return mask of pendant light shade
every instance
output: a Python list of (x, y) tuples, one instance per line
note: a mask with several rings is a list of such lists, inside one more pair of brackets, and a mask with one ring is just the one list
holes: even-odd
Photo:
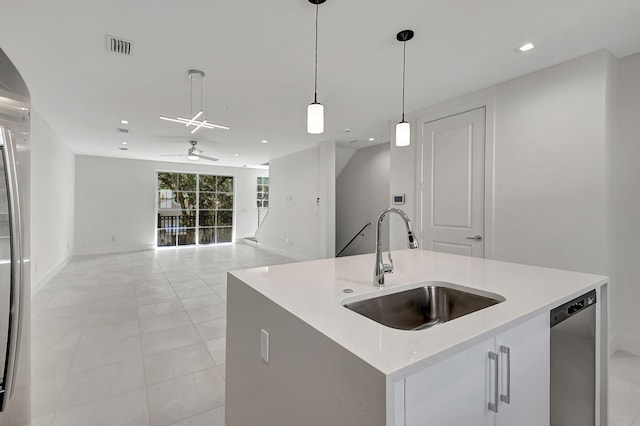
[(327, 0), (309, 0), (310, 3), (316, 6), (315, 33), (315, 63), (314, 86), (314, 101), (308, 105), (307, 112), (307, 132), (310, 134), (322, 134), (324, 131), (324, 108), (322, 104), (317, 101), (318, 59), (318, 17), (319, 5), (325, 2)]
[(409, 146), (411, 138), (411, 127), (409, 122), (405, 121), (405, 93), (406, 71), (406, 42), (412, 39), (414, 35), (413, 30), (403, 30), (396, 35), (397, 40), (403, 43), (403, 66), (402, 89), (402, 114), (401, 121), (396, 126), (395, 141), (395, 145), (399, 147)]
[(314, 102), (308, 105), (307, 114), (307, 130), (309, 134), (322, 134), (324, 131), (324, 107), (321, 103)]
[(395, 141), (395, 145), (399, 147), (409, 146), (411, 137), (410, 132), (411, 134), (411, 127), (409, 122), (402, 121), (396, 124)]

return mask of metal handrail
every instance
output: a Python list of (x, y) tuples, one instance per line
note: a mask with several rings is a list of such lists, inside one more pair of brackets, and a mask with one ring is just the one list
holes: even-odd
[(354, 236), (343, 248), (335, 257), (339, 257), (359, 236), (364, 236), (364, 230), (371, 225), (371, 222), (369, 222), (363, 226)]

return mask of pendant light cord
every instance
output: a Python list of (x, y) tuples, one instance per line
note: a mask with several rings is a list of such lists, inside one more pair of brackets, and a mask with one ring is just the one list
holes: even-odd
[(317, 103), (317, 91), (318, 69), (318, 22), (319, 4), (316, 4), (316, 9), (315, 32), (315, 64), (314, 87), (314, 103)]
[(193, 79), (191, 75), (189, 76), (190, 82), (190, 117), (193, 117)]
[(404, 41), (403, 44), (403, 75), (402, 80), (403, 78), (402, 87), (402, 122), (406, 121), (405, 120), (405, 91), (406, 69), (406, 41)]
[[(189, 74), (190, 84), (190, 117), (194, 117), (193, 108), (193, 86), (194, 76), (191, 74)], [(197, 112), (203, 111), (203, 78), (204, 74), (199, 71), (196, 72), (200, 73), (201, 73), (200, 84), (200, 110)]]

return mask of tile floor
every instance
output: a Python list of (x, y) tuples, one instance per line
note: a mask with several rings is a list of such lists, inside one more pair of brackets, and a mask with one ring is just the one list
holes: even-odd
[[(249, 245), (238, 244), (225, 246), (155, 251), (126, 254), (76, 257), (36, 295), (33, 301), (32, 374), (33, 383), (32, 396), (33, 426), (135, 426), (140, 425), (211, 426), (224, 425), (224, 374), (226, 318), (226, 271), (293, 261)], [(619, 351), (612, 356), (610, 366), (610, 426), (640, 426), (640, 357)]]
[(226, 320), (226, 271), (293, 261), (246, 244), (154, 251), (125, 254), (76, 257), (34, 297), (32, 309), (32, 402), (33, 426), (146, 425), (207, 426), (224, 425), (224, 375)]
[(609, 416), (610, 422), (609, 426), (640, 426), (640, 356), (635, 356), (629, 353), (621, 351), (617, 351), (610, 357), (609, 372), (610, 379), (609, 384)]

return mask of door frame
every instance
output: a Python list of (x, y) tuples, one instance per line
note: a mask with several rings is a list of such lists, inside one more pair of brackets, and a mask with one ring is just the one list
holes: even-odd
[(423, 228), (423, 205), (424, 201), (423, 186), (423, 175), (424, 171), (423, 156), (424, 152), (423, 129), (423, 123), (436, 121), (485, 107), (485, 126), (484, 181), (484, 259), (494, 259), (494, 188), (495, 182), (494, 178), (495, 150), (495, 97), (484, 97), (481, 98), (424, 112), (418, 115), (415, 121), (416, 135), (416, 153), (415, 157), (416, 165), (415, 200), (416, 198), (415, 214), (422, 242)]

